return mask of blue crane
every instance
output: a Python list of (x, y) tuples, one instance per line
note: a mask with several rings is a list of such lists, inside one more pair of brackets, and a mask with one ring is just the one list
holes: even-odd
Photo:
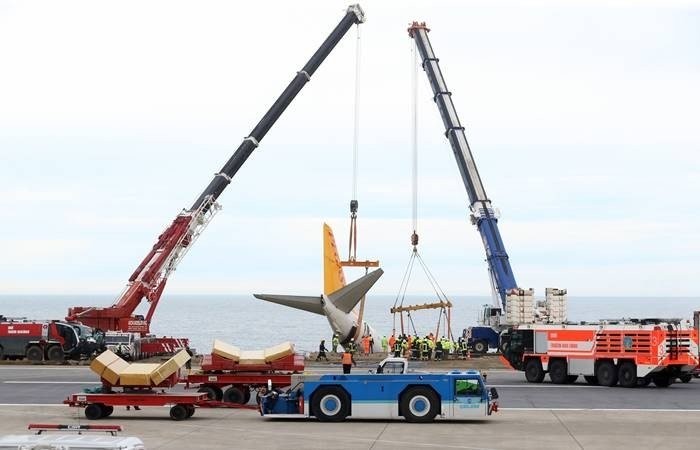
[[(464, 184), (470, 201), (471, 221), (477, 228), (484, 244), (489, 271), (494, 289), (500, 299), (501, 308), (486, 308), (483, 319), (485, 325), (490, 317), (502, 315), (506, 307), (507, 291), (518, 288), (498, 226), (498, 219), (484, 188), (465, 134), (464, 128), (461, 124), (451, 97), (451, 93), (448, 89), (439, 66), (439, 60), (435, 55), (428, 37), (429, 30), (424, 23), (413, 22), (408, 30), (409, 36), (413, 38), (421, 58), (423, 68), (428, 78), (437, 105), (445, 127), (445, 135), (450, 143)], [(499, 326), (485, 326), (483, 327), (473, 327), (471, 338), (475, 350), (480, 352), (489, 349), (485, 346), (498, 347)]]

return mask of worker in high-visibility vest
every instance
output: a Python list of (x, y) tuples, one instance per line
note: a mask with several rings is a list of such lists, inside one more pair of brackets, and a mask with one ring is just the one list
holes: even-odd
[(383, 335), (382, 339), (381, 340), (381, 345), (383, 353), (387, 353), (388, 352), (389, 344), (386, 335)]
[(394, 348), (396, 340), (394, 333), (393, 332), (388, 341), (390, 351), (394, 351)]
[(348, 351), (347, 351), (343, 353), (342, 360), (343, 373), (346, 374), (350, 374), (351, 372), (352, 365), (356, 365), (352, 353)]
[(393, 350), (394, 354), (394, 357), (399, 357), (401, 356), (402, 344), (401, 340), (397, 339), (394, 344)]
[(337, 334), (335, 334), (333, 335), (332, 344), (332, 351), (333, 353), (337, 353), (338, 345), (339, 347), (340, 342)]

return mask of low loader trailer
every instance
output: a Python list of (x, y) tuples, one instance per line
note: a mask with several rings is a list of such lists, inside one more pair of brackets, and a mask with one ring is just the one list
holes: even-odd
[(487, 417), (498, 410), (498, 394), (495, 388), (488, 388), (481, 374), (474, 370), (443, 373), (407, 373), (407, 360), (400, 358), (386, 358), (375, 371), (368, 374), (332, 374), (316, 376), (294, 375), (295, 385), (285, 392), (274, 388), (261, 398), (260, 412), (263, 417), (284, 419), (295, 418), (315, 418), (321, 421), (338, 422), (348, 419), (378, 419), (387, 420), (404, 418), (408, 422), (420, 423), (431, 422), (436, 419), (455, 420)]

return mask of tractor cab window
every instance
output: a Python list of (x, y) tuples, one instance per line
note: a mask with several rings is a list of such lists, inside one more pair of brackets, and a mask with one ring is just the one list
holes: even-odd
[(379, 366), (376, 373), (381, 374), (402, 374), (404, 371), (404, 363), (400, 361), (388, 361), (383, 366)]
[(457, 379), (455, 382), (455, 394), (462, 397), (467, 396), (476, 396), (481, 397), (482, 393), (482, 387), (478, 379)]

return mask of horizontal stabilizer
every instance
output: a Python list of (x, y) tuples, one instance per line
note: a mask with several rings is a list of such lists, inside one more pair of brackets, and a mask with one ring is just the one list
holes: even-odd
[(378, 269), (367, 274), (351, 283), (328, 295), (328, 298), (335, 307), (346, 313), (350, 313), (369, 290), (383, 274), (383, 269)]
[(263, 300), (302, 310), (321, 315), (324, 315), (321, 299), (319, 296), (305, 296), (283, 295), (259, 294), (254, 294), (254, 297)]

